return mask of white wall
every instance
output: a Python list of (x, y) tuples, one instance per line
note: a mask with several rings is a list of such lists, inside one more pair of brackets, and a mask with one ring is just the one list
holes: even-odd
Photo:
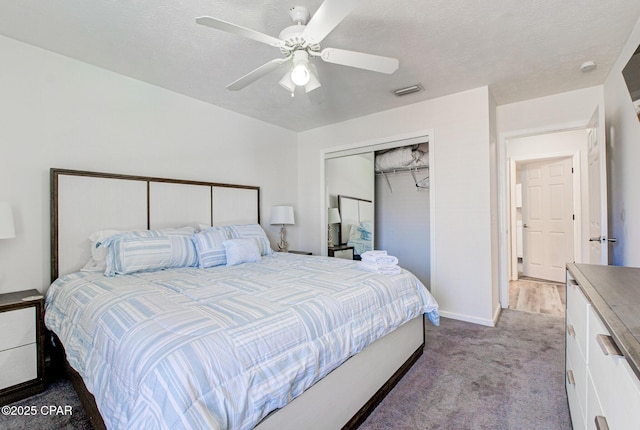
[(598, 104), (604, 102), (602, 85), (587, 88), (524, 101), (497, 106), (497, 131), (502, 145), (505, 138), (546, 133), (585, 126), (595, 110)]
[(640, 183), (640, 124), (635, 114), (630, 97), (621, 74), (622, 70), (640, 43), (640, 19), (636, 26), (604, 85), (607, 140), (609, 183), (609, 236), (618, 239), (611, 249), (610, 264), (640, 267), (640, 195), (638, 191)]
[[(16, 239), (0, 240), (0, 292), (35, 288), (44, 291), (49, 283), (49, 171), (51, 167), (254, 185), (261, 185), (261, 220), (273, 242), (277, 242), (278, 226), (268, 226), (270, 207), (275, 204), (298, 204), (296, 134), (292, 132), (138, 81), (0, 36), (2, 63), (0, 70), (0, 144), (2, 151), (0, 166), (0, 201), (8, 201), (12, 205), (16, 226)], [(292, 247), (298, 248), (297, 226), (290, 226), (288, 238)]]
[(300, 133), (299, 138), (299, 206), (303, 212), (304, 225), (301, 234), (301, 247), (320, 253), (323, 249), (323, 220), (325, 208), (321, 207), (324, 193), (324, 153), (332, 149), (372, 145), (425, 134), (429, 130), (433, 131), (430, 141), (430, 149), (433, 153), (433, 163), (431, 167), (432, 187), (431, 191), (434, 195), (434, 213), (435, 233), (433, 237), (435, 262), (432, 266), (432, 291), (439, 303), (442, 315), (488, 325), (493, 325), (493, 303), (497, 302), (492, 290), (492, 271), (497, 262), (491, 258), (490, 157), (489, 114), (490, 107), (488, 87), (484, 87), (411, 105)]

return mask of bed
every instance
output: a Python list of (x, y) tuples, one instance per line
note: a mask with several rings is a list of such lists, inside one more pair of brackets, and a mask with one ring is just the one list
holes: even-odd
[[(355, 428), (421, 354), (424, 346), (423, 314), (438, 323), (437, 303), (413, 275), (405, 271), (397, 276), (381, 276), (362, 270), (355, 261), (272, 252), (259, 225), (260, 188), (256, 187), (52, 169), (52, 284), (47, 292), (45, 322), (64, 352), (66, 365), (95, 428), (211, 428), (216, 429)], [(105, 260), (96, 262), (87, 238), (104, 229), (118, 231), (95, 241), (108, 249)], [(215, 264), (222, 256), (201, 244), (211, 237), (224, 238), (225, 264)], [(160, 249), (178, 253), (181, 257), (162, 260)]]

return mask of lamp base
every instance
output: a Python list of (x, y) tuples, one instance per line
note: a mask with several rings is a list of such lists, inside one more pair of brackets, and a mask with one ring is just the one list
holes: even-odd
[(328, 227), (328, 244), (327, 242), (328, 247), (330, 247), (334, 246), (334, 241), (332, 229), (331, 224), (329, 224)]
[(288, 244), (285, 239), (286, 234), (286, 230), (284, 224), (283, 224), (280, 231), (280, 242), (276, 245), (278, 245), (278, 252), (287, 252), (288, 250)]

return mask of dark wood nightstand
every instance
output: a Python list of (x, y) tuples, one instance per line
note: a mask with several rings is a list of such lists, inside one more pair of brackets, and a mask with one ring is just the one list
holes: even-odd
[[(344, 245), (337, 245), (328, 247), (328, 257), (334, 257), (350, 259), (354, 259), (354, 246)], [(350, 257), (348, 257), (348, 251), (350, 251)]]
[(44, 298), (36, 289), (30, 290), (0, 294), (0, 405), (4, 405), (43, 392), (45, 385), (44, 373), (45, 369), (44, 350), (45, 337), (44, 330)]
[(304, 251), (290, 250), (286, 251), (289, 253), (303, 255), (313, 255), (312, 252)]

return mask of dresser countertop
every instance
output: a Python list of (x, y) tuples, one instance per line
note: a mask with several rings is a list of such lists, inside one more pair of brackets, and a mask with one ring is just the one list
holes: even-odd
[(640, 268), (583, 264), (568, 264), (567, 267), (569, 271), (579, 284), (581, 289), (593, 306), (595, 310), (611, 333), (614, 340), (636, 375), (640, 378)]

